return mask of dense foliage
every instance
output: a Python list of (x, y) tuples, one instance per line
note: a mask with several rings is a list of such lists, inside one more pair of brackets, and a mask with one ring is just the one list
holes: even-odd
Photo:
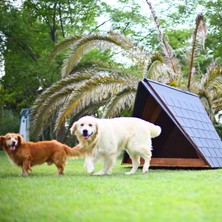
[[(146, 54), (150, 59), (155, 51), (162, 52), (162, 40), (157, 32), (153, 21), (153, 17), (145, 1), (144, 2), (120, 0), (118, 5), (110, 5), (100, 0), (95, 1), (79, 0), (74, 2), (59, 0), (58, 1), (48, 0), (39, 1), (35, 0), (24, 0), (20, 7), (15, 7), (9, 0), (3, 0), (0, 6), (0, 37), (1, 41), (0, 45), (1, 53), (0, 59), (4, 58), (5, 68), (5, 75), (0, 78), (0, 105), (2, 110), (17, 113), (17, 117), (21, 109), (25, 107), (31, 107), (36, 99), (40, 95), (55, 83), (61, 81), (61, 70), (63, 70), (63, 64), (64, 57), (68, 52), (66, 47), (49, 63), (49, 54), (56, 45), (63, 40), (74, 36), (80, 38), (87, 35), (105, 33), (110, 30), (124, 34), (127, 38), (132, 40), (133, 46), (141, 49), (134, 54), (146, 50)], [(208, 29), (206, 41), (201, 53), (197, 53), (195, 56), (196, 79), (200, 80), (205, 74), (209, 73), (209, 67), (214, 59), (215, 68), (222, 64), (220, 55), (221, 49), (220, 39), (222, 34), (221, 29), (220, 14), (222, 5), (221, 1), (204, 0), (192, 1), (186, 1), (186, 5), (183, 3), (176, 3), (171, 0), (161, 0), (153, 2), (153, 6), (156, 11), (160, 26), (165, 34), (166, 38), (180, 62), (180, 67), (182, 71), (182, 76), (186, 78), (188, 74), (187, 58), (190, 56), (185, 53), (189, 51), (192, 36), (195, 25), (195, 18), (199, 12), (194, 10), (201, 7)], [(83, 68), (88, 64), (100, 67), (95, 61), (103, 62), (109, 65), (109, 69), (115, 69), (109, 64), (114, 64), (121, 71), (124, 69), (130, 75), (138, 79), (142, 77), (141, 66), (135, 65), (135, 63), (130, 67), (121, 57), (117, 57), (121, 51), (111, 51), (109, 47), (105, 47), (102, 53), (96, 49), (88, 52), (78, 65)], [(47, 125), (51, 130), (47, 130), (49, 137), (55, 137), (51, 123)], [(55, 121), (56, 115), (51, 115), (51, 122)], [(216, 75), (221, 75), (220, 67), (218, 71)], [(222, 102), (218, 99), (219, 108)]]

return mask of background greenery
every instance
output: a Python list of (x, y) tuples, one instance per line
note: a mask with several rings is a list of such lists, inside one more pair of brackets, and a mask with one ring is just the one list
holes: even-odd
[[(18, 120), (8, 117), (9, 123), (3, 123), (3, 113), (14, 113), (17, 119), (22, 108), (32, 107), (37, 98), (41, 97), (44, 92), (62, 79), (61, 72), (64, 65), (64, 59), (70, 51), (66, 49), (56, 56), (50, 64), (48, 61), (49, 55), (58, 44), (65, 39), (75, 36), (79, 37), (94, 34), (103, 35), (112, 30), (121, 34), (132, 41), (133, 45), (145, 50), (147, 58), (157, 52), (156, 59), (160, 60), (163, 55), (162, 42), (154, 24), (153, 17), (145, 1), (133, 1), (121, 0), (117, 3), (110, 5), (105, 1), (100, 0), (94, 1), (78, 0), (74, 2), (59, 0), (45, 0), (41, 1), (33, 0), (22, 0), (19, 8), (9, 0), (3, 0), (0, 6), (0, 46), (1, 54), (0, 59), (5, 65), (5, 75), (0, 78), (0, 94), (1, 118), (0, 134), (17, 129)], [(195, 18), (200, 11), (203, 13), (208, 29), (204, 50), (197, 54), (195, 58), (196, 79), (200, 80), (207, 76), (209, 65), (214, 61), (218, 71), (216, 75), (221, 77), (221, 66), (222, 62), (220, 54), (222, 45), (220, 44), (222, 33), (220, 17), (222, 2), (210, 0), (205, 1), (201, 0), (196, 1), (176, 2), (172, 0), (151, 1), (161, 27), (175, 55), (180, 61), (181, 75), (186, 78), (188, 71), (187, 61), (188, 53), (192, 40), (192, 36), (195, 25)], [(86, 68), (86, 62), (90, 61), (94, 68), (98, 68), (98, 61), (107, 63), (110, 70), (120, 70), (135, 80), (131, 89), (135, 89), (134, 83), (144, 77), (141, 67), (136, 64), (129, 67), (128, 63), (118, 57), (120, 51), (112, 51), (108, 48), (104, 47), (103, 53), (95, 49), (84, 56), (81, 67)], [(57, 114), (49, 114), (50, 118), (43, 130), (39, 128), (43, 132), (42, 138), (47, 139), (55, 138), (61, 141), (69, 141), (67, 130), (64, 125), (58, 133), (53, 132)], [(123, 115), (130, 115), (132, 110), (128, 106)], [(222, 101), (214, 98), (217, 107), (221, 107)], [(129, 82), (125, 74), (120, 81)], [(93, 76), (98, 70), (90, 71)], [(97, 108), (97, 114), (104, 111)], [(10, 122), (14, 122), (14, 128), (11, 128)], [(215, 108), (213, 114), (219, 111)], [(93, 110), (87, 110), (88, 114)], [(217, 92), (221, 93), (220, 87)], [(74, 119), (65, 118), (69, 121)]]
[[(150, 221), (154, 222), (159, 221), (204, 222), (220, 222), (222, 217), (221, 186), (222, 184), (221, 169), (211, 170), (190, 170), (150, 169), (148, 174), (143, 175), (141, 169), (134, 175), (125, 175), (124, 173), (129, 171), (129, 167), (120, 165), (120, 159), (114, 169), (112, 175), (106, 176), (92, 176), (88, 175), (83, 167), (83, 160), (79, 159), (69, 160), (66, 166), (64, 176), (55, 176), (56, 167), (44, 165), (34, 167), (31, 175), (27, 177), (20, 176), (22, 170), (12, 165), (1, 150), (0, 155), (1, 166), (0, 171), (0, 220), (5, 222), (12, 221), (68, 221), (99, 221)], [(96, 170), (100, 169), (101, 165), (97, 163)]]

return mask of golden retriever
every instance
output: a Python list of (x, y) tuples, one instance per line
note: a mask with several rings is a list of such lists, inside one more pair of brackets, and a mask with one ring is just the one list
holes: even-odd
[(27, 176), (31, 170), (31, 166), (42, 164), (46, 161), (48, 165), (55, 164), (58, 170), (56, 175), (63, 174), (64, 169), (67, 157), (67, 156), (74, 157), (82, 155), (78, 147), (73, 148), (73, 149), (64, 144), (61, 143), (55, 140), (49, 141), (29, 142), (25, 142), (19, 134), (9, 133), (4, 136), (0, 136), (0, 146), (2, 146), (8, 157), (11, 159), (13, 163), (22, 168), (22, 175)]
[(125, 174), (134, 174), (138, 168), (140, 164), (140, 156), (144, 159), (143, 173), (149, 172), (148, 171), (152, 154), (151, 151), (152, 148), (151, 139), (159, 136), (161, 132), (161, 128), (158, 126), (138, 118), (132, 117), (122, 117), (110, 119), (100, 119), (90, 116), (86, 116), (81, 118), (76, 122), (74, 122), (70, 130), (72, 134), (76, 135), (79, 142), (79, 148), (81, 148), (85, 154), (85, 166), (89, 174), (94, 172), (94, 163), (99, 159), (103, 159), (103, 169), (94, 175), (98, 175), (111, 174), (113, 166), (119, 153), (124, 149), (128, 152), (129, 155), (132, 160), (132, 167), (131, 171)]

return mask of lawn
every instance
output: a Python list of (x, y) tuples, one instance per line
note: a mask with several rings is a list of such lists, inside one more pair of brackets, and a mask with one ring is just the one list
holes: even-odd
[[(143, 175), (140, 168), (136, 175), (125, 175), (129, 168), (120, 164), (120, 158), (113, 170), (113, 174), (108, 176), (92, 176), (88, 175), (83, 167), (83, 159), (70, 159), (65, 167), (65, 176), (55, 176), (56, 168), (52, 166), (43, 165), (34, 167), (31, 175), (27, 177), (20, 176), (21, 170), (10, 163), (4, 153), (0, 150), (0, 221), (26, 221), (30, 222), (35, 221), (41, 222), (54, 221), (81, 221), (85, 222), (90, 221), (95, 222), (104, 221), (109, 222), (140, 221), (160, 222), (158, 221), (181, 222), (197, 222), (201, 221), (218, 222), (222, 222), (222, 169), (212, 170), (180, 170), (158, 169), (150, 169), (148, 174)], [(96, 165), (97, 170), (101, 167), (101, 163)]]

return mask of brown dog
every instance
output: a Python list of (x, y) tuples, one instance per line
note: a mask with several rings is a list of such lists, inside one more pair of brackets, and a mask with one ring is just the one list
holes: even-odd
[(81, 151), (79, 147), (71, 148), (66, 145), (59, 142), (55, 140), (50, 141), (30, 142), (25, 142), (19, 134), (9, 133), (4, 136), (0, 136), (0, 145), (6, 153), (11, 160), (18, 166), (22, 168), (22, 175), (27, 176), (32, 166), (42, 164), (46, 161), (48, 165), (55, 164), (58, 170), (56, 175), (63, 174), (64, 169), (67, 156), (71, 157), (82, 156)]

